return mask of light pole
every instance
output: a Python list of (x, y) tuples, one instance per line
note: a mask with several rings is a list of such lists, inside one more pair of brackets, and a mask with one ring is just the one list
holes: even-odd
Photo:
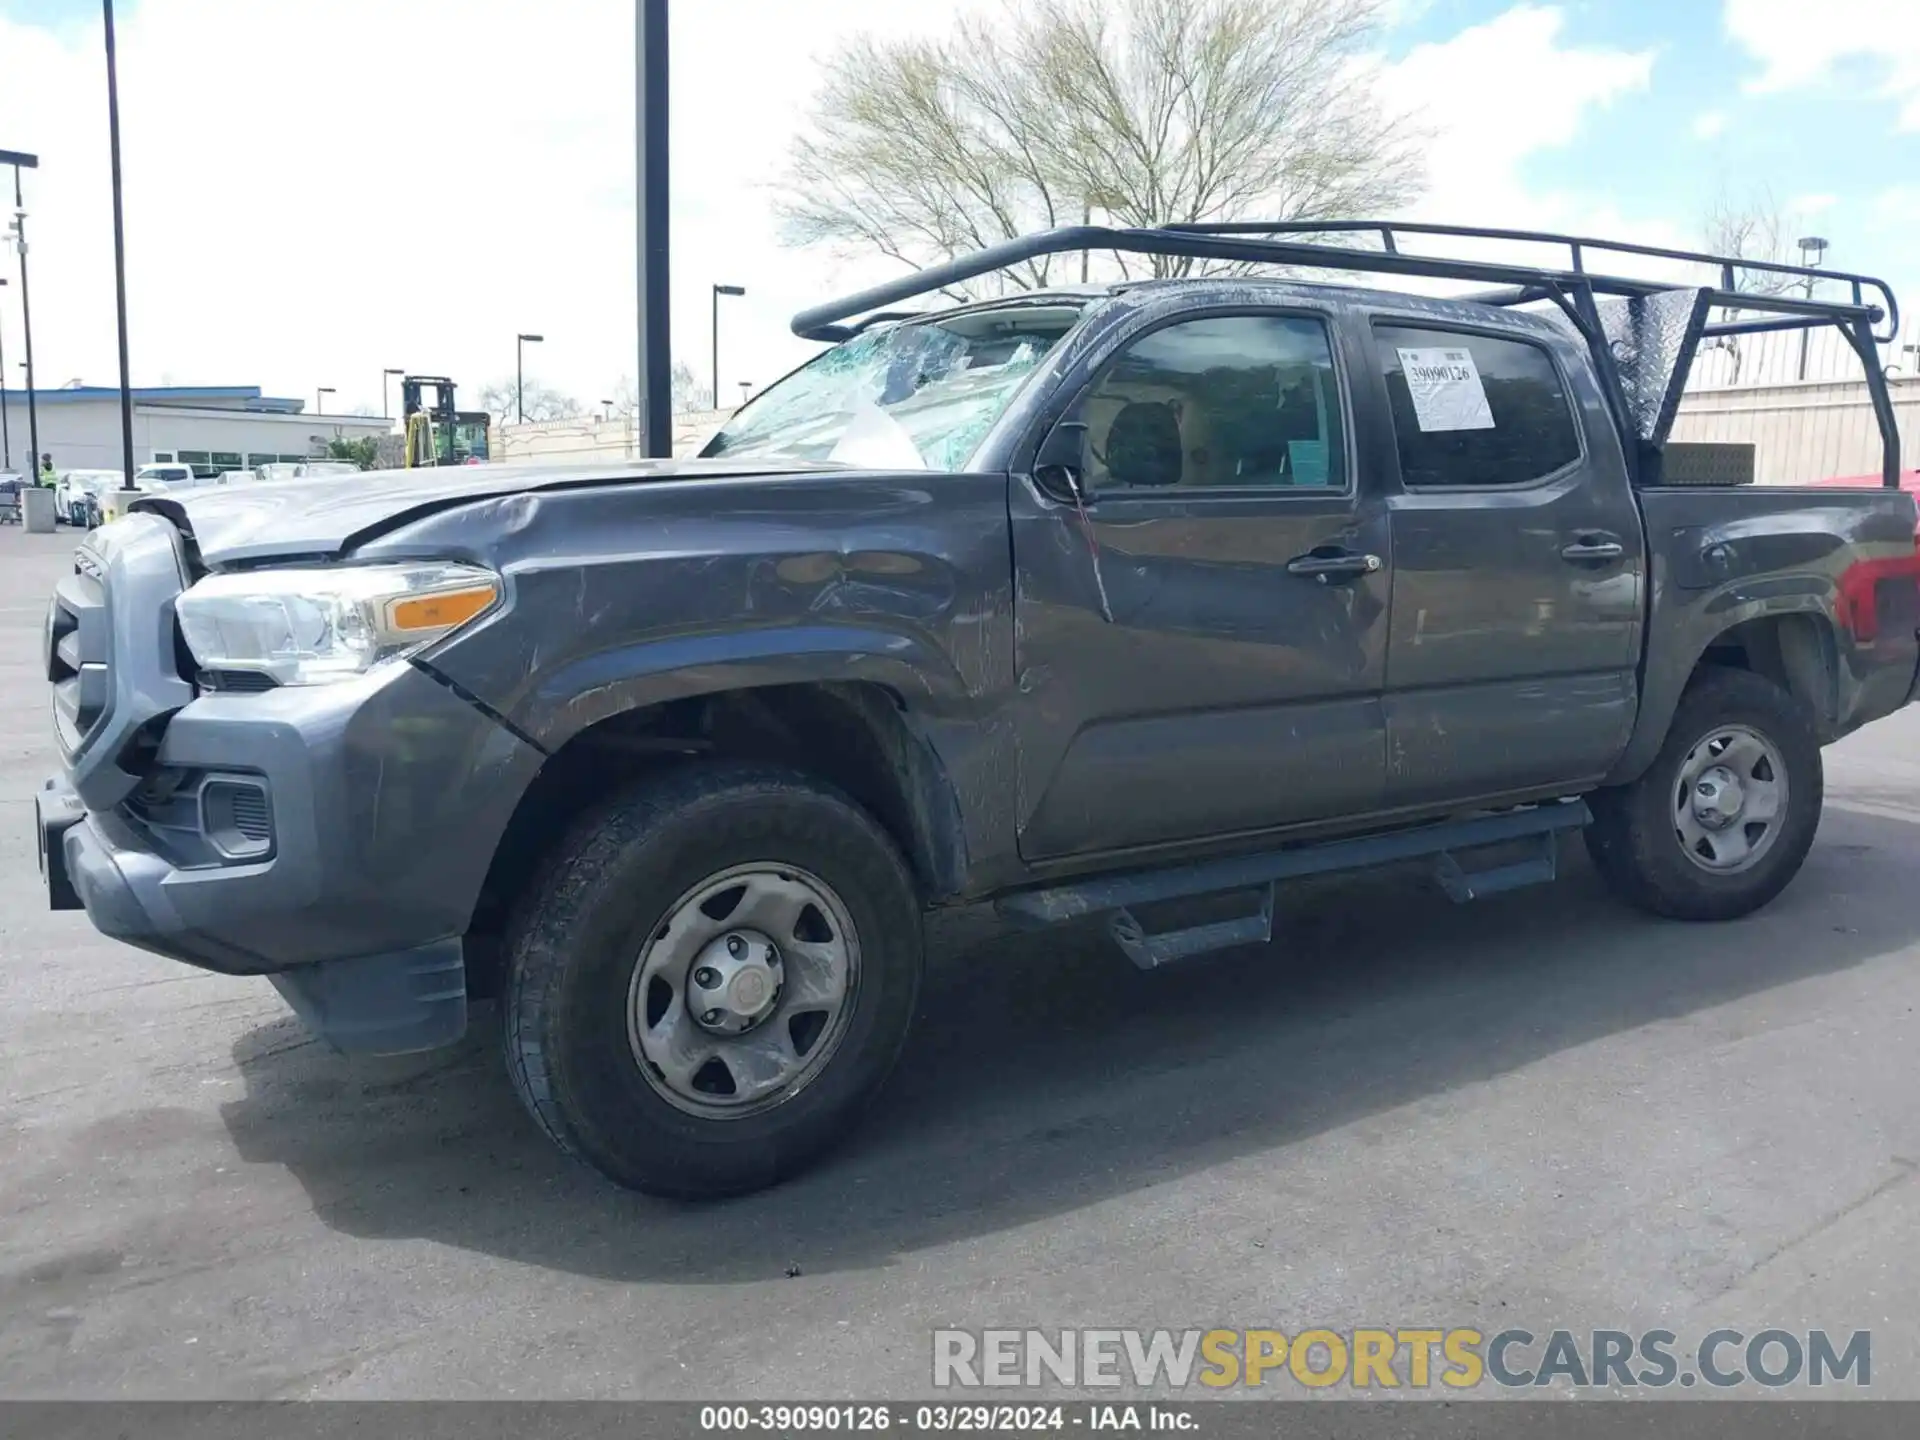
[(669, 31), (668, 0), (635, 0), (636, 62), (636, 218), (638, 367), (636, 371), (643, 458), (668, 458), (673, 454), (671, 403), (669, 113)]
[[(1804, 265), (1818, 266), (1829, 245), (1829, 240), (1816, 236), (1799, 238), (1797, 245), (1802, 255)], [(1800, 337), (1798, 379), (1805, 382), (1807, 376), (1810, 329), (1802, 328)], [(1809, 274), (1805, 279), (1806, 295), (1809, 300), (1814, 296), (1815, 277)]]
[(744, 407), (748, 400), (751, 388), (751, 382), (741, 381), (743, 382), (737, 382), (741, 391), (741, 406)]
[(603, 408), (603, 414), (601, 418), (603, 422), (610, 421), (613, 401), (607, 399), (603, 399), (598, 402)]
[[(10, 439), (4, 353), (4, 326), (0, 324), (0, 471), (11, 471)], [(0, 277), (0, 288), (9, 284), (5, 277)]]
[(318, 387), (316, 391), (316, 415), (324, 415), (324, 395), (337, 393), (336, 387)]
[[(26, 391), (28, 408), (30, 448), (29, 472), (37, 479), (40, 467), (36, 392), (34, 382), (30, 298), (28, 278), (28, 247), (24, 232), (25, 212), (20, 173), (22, 169), (37, 169), (39, 162), (36, 154), (0, 150), (0, 163), (13, 166), (16, 214), (8, 230), (18, 255), (25, 353)], [(112, 77), (110, 69), (110, 95)]]
[(519, 423), (525, 423), (524, 402), (524, 344), (529, 343), (543, 343), (545, 336), (538, 334), (521, 333), (516, 336), (516, 410)]
[(133, 488), (134, 473), (131, 401), (122, 191), (122, 170), (117, 78), (117, 50), (112, 0), (103, 0), (103, 15), (109, 115), (111, 178), (115, 257), (116, 307), (122, 436), (123, 484), (129, 490)]
[(390, 419), (390, 403), (388, 389), (388, 380), (393, 377), (403, 377), (405, 373), (404, 369), (394, 368), (384, 368), (382, 374), (382, 417)]
[(746, 295), (744, 286), (715, 284), (712, 287), (712, 380), (711, 401), (714, 408), (718, 409), (721, 404), (719, 399), (720, 385), (719, 377), (718, 320), (719, 300), (722, 296), (739, 297)]

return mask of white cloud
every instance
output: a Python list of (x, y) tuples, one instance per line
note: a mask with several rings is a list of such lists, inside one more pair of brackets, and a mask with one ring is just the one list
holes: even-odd
[(1419, 46), (1386, 73), (1388, 95), (1413, 106), (1436, 133), (1427, 158), (1432, 191), (1424, 208), (1431, 213), (1444, 204), (1457, 219), (1464, 214), (1499, 224), (1496, 212), (1529, 204), (1520, 169), (1531, 156), (1571, 142), (1593, 110), (1648, 86), (1654, 58), (1653, 53), (1561, 46), (1563, 17), (1559, 10), (1523, 5), (1447, 41)]
[(1717, 138), (1725, 132), (1729, 123), (1729, 117), (1725, 111), (1714, 110), (1705, 112), (1696, 117), (1692, 126), (1692, 133), (1695, 138), (1706, 140)]
[[(275, 0), (142, 0), (121, 18), (120, 47), (132, 362), (136, 383), (255, 383), (297, 397), (334, 385), (337, 406), (379, 405), (382, 368), (453, 375), (469, 395), (512, 369), (516, 331), (543, 332), (547, 343), (529, 350), (529, 372), (591, 404), (634, 368), (632, 5), (626, 0)], [(707, 377), (710, 283), (743, 283), (750, 294), (722, 304), (723, 394), (739, 379), (765, 383), (812, 351), (786, 329), (794, 311), (898, 271), (888, 263), (851, 264), (779, 244), (768, 195), (818, 72), (813, 60), (854, 28), (896, 33), (944, 28), (965, 1), (704, 0), (674, 7), (674, 326), (676, 353)], [(1653, 54), (1564, 45), (1559, 11), (1524, 4), (1445, 43), (1420, 46), (1384, 73), (1389, 100), (1419, 106), (1434, 132), (1424, 216), (1462, 222), (1583, 229), (1670, 244), (1683, 238), (1672, 226), (1597, 210), (1573, 191), (1536, 193), (1521, 174), (1530, 158), (1572, 140), (1597, 110), (1647, 86)], [(40, 152), (44, 167), (28, 178), (38, 369), (42, 384), (116, 377), (103, 66), (98, 29), (43, 29), (0, 18), (0, 143)], [(13, 287), (0, 292), (9, 364), (21, 354)]]
[(1788, 213), (1805, 218), (1811, 218), (1822, 214), (1832, 209), (1838, 202), (1838, 197), (1830, 193), (1813, 193), (1796, 196), (1788, 205)]
[[(1684, 249), (1693, 238), (1668, 221), (1627, 216), (1571, 188), (1541, 190), (1527, 183), (1527, 162), (1572, 142), (1599, 111), (1649, 87), (1655, 52), (1563, 45), (1564, 15), (1557, 9), (1522, 4), (1447, 41), (1417, 47), (1386, 74), (1388, 95), (1415, 107), (1436, 133), (1427, 154), (1431, 189), (1416, 210), (1417, 218), (1464, 224), (1561, 231)], [(1516, 245), (1475, 251), (1480, 256), (1538, 263), (1566, 264), (1565, 250)], [(1637, 273), (1669, 273), (1671, 266), (1625, 260), (1617, 267)], [(1457, 243), (1437, 247), (1460, 254)]]
[(1910, 0), (1827, 0), (1812, 11), (1799, 0), (1725, 0), (1724, 25), (1729, 36), (1759, 61), (1763, 69), (1746, 87), (1755, 94), (1778, 93), (1826, 81), (1843, 62), (1867, 62), (1879, 72), (1878, 93), (1898, 104), (1900, 129), (1920, 130), (1920, 4)]

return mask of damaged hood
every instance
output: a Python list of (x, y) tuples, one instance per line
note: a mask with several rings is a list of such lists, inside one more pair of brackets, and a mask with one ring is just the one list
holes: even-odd
[(435, 511), (480, 500), (553, 489), (683, 480), (720, 480), (845, 471), (848, 467), (828, 464), (684, 459), (564, 465), (538, 464), (453, 466), (330, 476), (281, 482), (249, 483), (143, 498), (129, 508), (163, 515), (191, 536), (202, 560), (210, 567), (256, 559), (335, 556), (377, 533)]

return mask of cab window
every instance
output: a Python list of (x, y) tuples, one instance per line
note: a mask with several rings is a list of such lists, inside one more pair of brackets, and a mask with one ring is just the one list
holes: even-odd
[(1154, 330), (1126, 347), (1090, 390), (1083, 414), (1088, 426), (1088, 477), (1095, 492), (1120, 490), (1345, 489), (1348, 477), (1339, 389), (1327, 327), (1316, 318), (1275, 314), (1202, 317)]

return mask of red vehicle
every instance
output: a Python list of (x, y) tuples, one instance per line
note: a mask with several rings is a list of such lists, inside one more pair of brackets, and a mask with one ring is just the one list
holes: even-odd
[[(1838, 601), (1843, 612), (1840, 618), (1860, 641), (1869, 642), (1877, 638), (1879, 629), (1879, 597), (1881, 583), (1907, 577), (1920, 584), (1920, 566), (1912, 557), (1859, 561), (1846, 570), (1840, 578)], [(1830, 478), (1812, 482), (1812, 488), (1878, 488), (1882, 483), (1879, 474)], [(1920, 492), (1920, 468), (1901, 471), (1900, 488), (1907, 492)]]

